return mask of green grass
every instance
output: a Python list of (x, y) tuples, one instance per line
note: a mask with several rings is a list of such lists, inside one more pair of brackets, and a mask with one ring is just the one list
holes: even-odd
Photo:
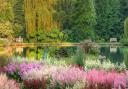
[(4, 40), (0, 40), (0, 44), (5, 44), (6, 42)]

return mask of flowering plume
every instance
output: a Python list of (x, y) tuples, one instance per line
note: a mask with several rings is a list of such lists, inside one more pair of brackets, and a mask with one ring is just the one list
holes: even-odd
[(18, 84), (13, 80), (9, 80), (5, 74), (0, 74), (0, 89), (20, 89)]

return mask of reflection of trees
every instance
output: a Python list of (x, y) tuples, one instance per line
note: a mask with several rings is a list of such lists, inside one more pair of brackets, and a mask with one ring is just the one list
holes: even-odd
[(55, 51), (57, 48), (51, 47), (35, 47), (33, 48), (27, 48), (26, 51), (26, 57), (30, 59), (36, 59), (37, 60), (42, 59), (46, 59), (52, 55)]
[(9, 56), (9, 57), (13, 55), (13, 48), (11, 47), (1, 47), (0, 49), (3, 49), (0, 51), (0, 55), (4, 55)]
[(63, 57), (67, 57), (71, 54), (74, 49), (75, 48), (69, 48), (55, 47), (36, 47), (32, 48), (28, 48), (24, 49), (26, 50), (25, 54), (26, 52), (26, 57), (29, 59), (35, 59), (33, 60), (37, 59), (36, 60), (42, 59), (46, 59), (52, 57), (57, 57), (58, 58)]

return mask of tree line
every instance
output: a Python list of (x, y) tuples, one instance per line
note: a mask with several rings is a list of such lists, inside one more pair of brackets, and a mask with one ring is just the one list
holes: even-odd
[(46, 42), (61, 41), (76, 42), (80, 42), (85, 40), (86, 39), (91, 39), (95, 41), (109, 41), (110, 38), (118, 38), (118, 40), (122, 40), (123, 37), (126, 38), (128, 32), (127, 31), (127, 26), (128, 8), (128, 0), (10, 0), (1, 0), (0, 3), (0, 36), (3, 37), (10, 37), (8, 38), (15, 37), (13, 38), (20, 36), (24, 37), (26, 42)]

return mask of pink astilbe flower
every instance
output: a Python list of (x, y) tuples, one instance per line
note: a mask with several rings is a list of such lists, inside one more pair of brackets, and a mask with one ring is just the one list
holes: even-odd
[(13, 80), (9, 80), (5, 74), (0, 74), (0, 89), (20, 89), (18, 83), (17, 83)]
[(60, 69), (56, 71), (53, 71), (55, 72), (51, 74), (53, 80), (59, 82), (63, 84), (70, 84), (74, 83), (78, 81), (85, 81), (86, 79), (85, 75), (86, 77), (86, 72), (82, 70), (81, 70), (78, 68), (73, 67), (69, 67), (69, 68)]
[(122, 89), (126, 89), (126, 75), (122, 74), (119, 75), (118, 74), (114, 81), (114, 87), (115, 89), (119, 89), (120, 86), (121, 88)]
[(22, 75), (22, 79), (25, 80), (32, 80), (35, 79), (33, 80), (37, 79), (48, 78), (48, 76), (50, 76), (53, 72), (54, 74), (54, 70), (55, 71), (61, 67), (53, 66), (49, 66), (45, 65), (40, 68), (38, 69), (32, 69), (26, 72)]
[(123, 87), (121, 88), (124, 89), (126, 88), (126, 75), (122, 73), (111, 72), (107, 72), (102, 70), (98, 71), (100, 70), (94, 70), (96, 69), (89, 71), (86, 76), (89, 86), (90, 87), (93, 89), (98, 89), (96, 88), (101, 89), (112, 89), (114, 86), (115, 89), (119, 86)]

